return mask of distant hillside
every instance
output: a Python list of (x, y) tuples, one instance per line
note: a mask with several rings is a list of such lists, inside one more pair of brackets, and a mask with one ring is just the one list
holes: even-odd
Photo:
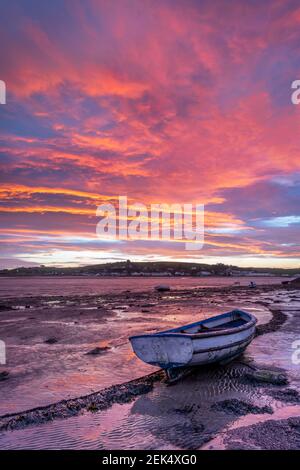
[(221, 263), (213, 265), (196, 263), (172, 262), (167, 261), (151, 262), (133, 262), (127, 261), (78, 267), (63, 268), (42, 266), (36, 267), (21, 267), (13, 269), (6, 269), (0, 270), (0, 276), (82, 276), (86, 275), (97, 276), (183, 276), (187, 275), (194, 276), (207, 276), (212, 275), (229, 276), (252, 275), (289, 275), (291, 276), (300, 275), (300, 269), (291, 269), (269, 268), (242, 268)]

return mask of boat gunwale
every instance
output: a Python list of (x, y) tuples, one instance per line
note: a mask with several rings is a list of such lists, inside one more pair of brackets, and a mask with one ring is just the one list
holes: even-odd
[[(235, 310), (218, 315), (214, 317), (197, 322), (177, 328), (172, 329), (161, 332), (150, 334), (135, 335), (128, 338), (130, 341), (137, 338), (154, 337), (188, 337), (192, 339), (206, 338), (210, 337), (223, 336), (232, 334), (240, 332), (251, 328), (256, 325), (257, 321), (256, 317), (250, 313), (241, 310), (235, 309)], [(191, 328), (198, 325), (213, 319), (220, 317), (219, 318), (228, 316), (235, 313), (242, 313), (247, 315), (250, 319), (245, 324), (238, 327), (227, 328), (216, 331), (196, 333), (187, 333), (183, 332), (177, 333), (180, 328)]]

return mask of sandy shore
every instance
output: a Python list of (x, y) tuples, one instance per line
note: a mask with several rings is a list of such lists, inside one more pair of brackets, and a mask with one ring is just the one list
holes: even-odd
[[(281, 448), (299, 448), (299, 425), (300, 407), (298, 371), (291, 361), (291, 341), (299, 336), (300, 292), (275, 285), (250, 289), (238, 286), (173, 291), (166, 293), (125, 291), (117, 294), (86, 296), (37, 296), (2, 299), (0, 308), (1, 336), (7, 343), (8, 364), (0, 370), (1, 406), (0, 427), (0, 448), (27, 448), (32, 444), (35, 429), (39, 428), (42, 440), (38, 447), (61, 448), (52, 435), (65, 434), (68, 422), (68, 433), (73, 423), (81, 429), (83, 437), (81, 441), (68, 446), (78, 448), (94, 445), (86, 434), (97, 422), (98, 436), (104, 448), (113, 448), (117, 444), (124, 448), (273, 448), (277, 440), (268, 439), (265, 434), (281, 436)], [(255, 313), (259, 320), (256, 338), (242, 358), (226, 367), (197, 368), (188, 378), (169, 388), (165, 383), (161, 372), (138, 361), (132, 353), (127, 340), (129, 335), (143, 331), (153, 331), (191, 321), (197, 316), (204, 317), (239, 306)], [(254, 368), (280, 369), (290, 383), (280, 384), (253, 380), (249, 375)], [(253, 417), (254, 422), (238, 427), (239, 433), (231, 426), (246, 417)], [(118, 430), (120, 418), (131, 431), (129, 436)], [(144, 436), (142, 442), (137, 441), (135, 431)], [(108, 429), (112, 419), (116, 422), (114, 430)], [(293, 432), (293, 440), (283, 438)]]

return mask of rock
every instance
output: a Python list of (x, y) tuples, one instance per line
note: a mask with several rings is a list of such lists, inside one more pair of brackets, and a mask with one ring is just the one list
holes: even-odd
[(276, 390), (271, 390), (267, 393), (277, 400), (288, 403), (300, 403), (300, 395), (298, 391), (294, 389), (287, 388), (287, 389), (282, 390), (274, 389)]
[(0, 372), (0, 381), (3, 381), (8, 379), (9, 377), (9, 372), (7, 371), (2, 371), (4, 372)]
[(170, 290), (170, 286), (169, 286), (165, 284), (163, 284), (155, 286), (155, 290), (159, 292), (171, 291)]
[(144, 313), (148, 313), (151, 311), (147, 309), (141, 309), (141, 312)]
[(0, 305), (0, 311), (3, 311), (12, 310), (14, 309), (10, 306), (6, 305)]
[(55, 337), (51, 337), (47, 339), (43, 342), (46, 344), (54, 344), (58, 342), (58, 338), (57, 340)]
[(271, 414), (274, 412), (270, 406), (266, 406), (260, 407), (244, 401), (236, 399), (228, 399), (213, 404), (211, 407), (212, 410), (217, 411), (222, 411), (229, 414), (233, 414), (241, 416), (248, 414), (261, 414), (266, 413)]
[(147, 308), (156, 306), (156, 304), (154, 303), (143, 303), (145, 304), (141, 304), (141, 308)]
[(292, 418), (288, 418), (288, 420), (287, 420), (290, 427), (299, 431), (297, 432), (300, 432), (300, 418), (298, 417), (290, 417)]
[(251, 381), (256, 382), (262, 382), (269, 383), (275, 385), (284, 385), (288, 384), (288, 380), (286, 374), (282, 372), (275, 371), (266, 369), (260, 369), (256, 370), (252, 370), (246, 373), (246, 377)]
[(99, 355), (109, 350), (110, 348), (106, 346), (107, 347), (96, 347), (85, 354), (90, 355)]
[(87, 407), (87, 411), (93, 412), (97, 412), (98, 410), (98, 408), (96, 404), (92, 402), (93, 403), (90, 403)]
[(257, 447), (261, 450), (300, 450), (300, 421), (299, 417), (293, 417), (285, 420), (269, 420), (252, 425), (230, 430), (227, 434), (224, 440), (227, 449), (230, 449), (231, 443), (237, 440), (244, 443), (249, 448)]

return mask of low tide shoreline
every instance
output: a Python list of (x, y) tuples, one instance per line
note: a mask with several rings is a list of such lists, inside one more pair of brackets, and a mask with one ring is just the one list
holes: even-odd
[[(153, 373), (125, 383), (116, 385), (94, 393), (76, 398), (62, 401), (43, 407), (39, 407), (19, 413), (16, 413), (0, 416), (0, 431), (19, 429), (31, 425), (43, 424), (45, 422), (75, 416), (85, 411), (95, 412), (106, 409), (116, 403), (127, 403), (133, 401), (137, 396), (145, 394), (152, 390), (156, 381), (165, 381), (165, 376), (164, 371), (160, 370)], [(257, 336), (276, 331), (282, 326), (288, 317), (278, 310), (273, 312), (272, 318), (268, 324), (262, 326), (257, 332)], [(235, 366), (241, 364), (240, 359), (232, 363), (229, 367)], [(251, 368), (256, 367), (252, 364)], [(269, 383), (272, 383), (272, 378)]]
[[(125, 291), (121, 293), (101, 295), (101, 303), (97, 304), (100, 295), (75, 296), (32, 296), (2, 299), (0, 307), (0, 319), (5, 322), (12, 319), (11, 315), (22, 315), (27, 314), (38, 316), (55, 311), (56, 319), (67, 314), (77, 319), (75, 312), (82, 309), (84, 304), (87, 310), (83, 314), (94, 312), (103, 320), (109, 317), (130, 319), (132, 311), (135, 315), (135, 322), (131, 328), (136, 329), (144, 317), (150, 323), (151, 329), (155, 327), (154, 320), (161, 307), (172, 315), (185, 315), (185, 309), (194, 309), (203, 304), (214, 305), (215, 299), (219, 299), (221, 305), (236, 301), (246, 301), (254, 308), (265, 308), (269, 313), (269, 318), (258, 325), (256, 337), (260, 338), (265, 335), (269, 337), (282, 331), (290, 320), (289, 309), (283, 308), (278, 299), (289, 298), (289, 307), (295, 303), (295, 312), (298, 308), (296, 301), (297, 293), (291, 288), (275, 285), (267, 285), (252, 289), (242, 286), (212, 287), (208, 288), (175, 290), (162, 294), (153, 291), (137, 292)], [(167, 386), (163, 383), (164, 374), (161, 370), (106, 387), (99, 387), (98, 391), (56, 401), (52, 403), (14, 412), (0, 413), (0, 445), (2, 436), (30, 427), (78, 416), (88, 413), (96, 415), (117, 405), (133, 403), (140, 397), (150, 395)], [(233, 376), (241, 388), (245, 384), (256, 389), (255, 393), (274, 398), (274, 390), (282, 391), (277, 396), (277, 402), (292, 404), (295, 408), (300, 405), (299, 391), (287, 384), (265, 383), (250, 382), (248, 375), (249, 369), (271, 367), (260, 362), (254, 364), (253, 357), (246, 356), (217, 371), (213, 371), (213, 378), (209, 377), (209, 382), (217, 381), (219, 376)], [(239, 416), (272, 414), (273, 410), (271, 406), (260, 407), (241, 397), (237, 398), (227, 394), (224, 400), (213, 400), (210, 405), (211, 411), (227, 417), (224, 422), (230, 422)], [(204, 434), (202, 439), (191, 442), (190, 448), (196, 448), (208, 445), (209, 441), (216, 439), (217, 431), (213, 429), (209, 431), (204, 425), (205, 430), (198, 426), (198, 435)], [(275, 421), (274, 427), (277, 433), (295, 426), (295, 436), (298, 432), (296, 417), (293, 416), (294, 421), (288, 421), (291, 417)], [(193, 390), (193, 381), (201, 383), (203, 371), (195, 370), (187, 381), (186, 386)], [(9, 377), (0, 383), (0, 387), (9, 392), (9, 380), (14, 386), (14, 371), (9, 372)], [(78, 322), (84, 322), (85, 329), (92, 325), (90, 317), (84, 319), (79, 317)], [(228, 448), (232, 448), (232, 441), (225, 443), (227, 436), (223, 443)], [(298, 445), (296, 437), (292, 442), (292, 448)], [(257, 447), (258, 432), (255, 427), (256, 445)], [(185, 409), (179, 413), (190, 416)], [(212, 373), (204, 368), (204, 375)], [(284, 442), (285, 448), (290, 448), (288, 442)], [(247, 444), (240, 442), (241, 449)], [(174, 316), (171, 321), (180, 321)], [(137, 309), (142, 317), (136, 316)], [(258, 427), (258, 422), (250, 425)], [(179, 448), (183, 444), (179, 438)], [(265, 442), (262, 446), (272, 445)], [(184, 382), (178, 386), (184, 388)], [(57, 340), (59, 345), (60, 338), (52, 338)], [(177, 389), (175, 385), (169, 389)], [(11, 334), (9, 328), (6, 334)], [(27, 340), (30, 344), (30, 334)], [(248, 429), (243, 435), (248, 435)], [(267, 427), (273, 426), (268, 422)], [(189, 446), (185, 443), (184, 448)], [(285, 370), (281, 369), (285, 375)]]

